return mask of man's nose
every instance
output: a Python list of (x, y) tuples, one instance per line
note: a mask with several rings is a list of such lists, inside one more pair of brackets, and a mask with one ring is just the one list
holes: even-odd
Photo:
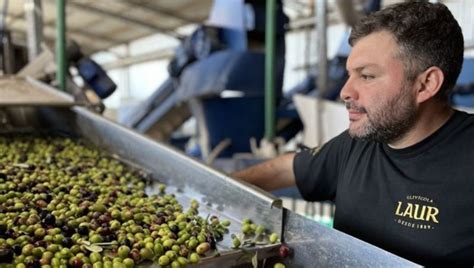
[(349, 77), (343, 87), (340, 92), (340, 98), (344, 101), (354, 100), (357, 99), (358, 95), (353, 85), (353, 80), (352, 82), (351, 77)]

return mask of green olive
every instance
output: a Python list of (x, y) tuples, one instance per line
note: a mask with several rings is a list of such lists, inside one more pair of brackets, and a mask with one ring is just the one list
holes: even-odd
[(269, 237), (270, 244), (271, 242), (272, 244), (277, 242), (278, 239), (278, 235), (276, 233), (272, 233)]
[(89, 256), (90, 262), (93, 264), (97, 262), (101, 262), (102, 261), (102, 257), (100, 253), (96, 252), (92, 252)]
[(130, 253), (130, 248), (128, 246), (124, 245), (122, 246), (120, 246), (117, 251), (117, 255), (122, 258), (127, 258), (129, 253)]
[(180, 263), (176, 260), (171, 263), (171, 268), (180, 268), (181, 267)]
[(206, 253), (210, 248), (210, 244), (206, 242), (202, 242), (204, 243), (199, 244), (196, 249), (196, 253), (199, 253), (197, 254), (202, 255)]
[(192, 253), (189, 257), (189, 261), (194, 264), (199, 262), (200, 258), (198, 254), (196, 253)]
[(170, 262), (170, 258), (169, 260), (168, 256), (164, 255), (162, 256), (158, 259), (158, 262), (160, 266), (165, 266), (169, 264)]
[(258, 235), (260, 235), (264, 233), (266, 229), (263, 225), (258, 225), (255, 230), (255, 233)]
[(130, 258), (126, 258), (123, 260), (123, 264), (124, 264), (126, 268), (133, 268), (135, 264), (134, 260)]
[(154, 256), (154, 254), (152, 250), (148, 248), (144, 248), (140, 249), (140, 255), (142, 259), (147, 260), (152, 260)]
[(235, 248), (239, 248), (241, 244), (241, 242), (238, 238), (234, 238), (233, 240), (232, 238), (233, 247)]

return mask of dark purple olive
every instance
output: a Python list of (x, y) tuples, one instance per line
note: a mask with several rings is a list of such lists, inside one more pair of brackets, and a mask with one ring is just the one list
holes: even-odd
[(63, 246), (68, 248), (72, 246), (73, 246), (74, 242), (73, 241), (70, 237), (65, 237), (61, 242)]
[(76, 258), (73, 259), (71, 263), (71, 266), (74, 268), (81, 268), (83, 265), (83, 263), (81, 259), (76, 257)]
[(26, 261), (25, 265), (27, 266), (25, 267), (32, 268), (41, 268), (41, 264), (40, 264), (39, 260), (35, 259), (30, 259), (32, 260)]
[(5, 237), (7, 238), (11, 238), (16, 239), (17, 237), (16, 233), (11, 229), (8, 229), (5, 233)]
[(82, 225), (78, 227), (77, 230), (78, 233), (83, 236), (86, 235), (90, 234), (89, 233), (89, 228), (87, 226), (83, 225)]
[(279, 249), (279, 255), (281, 258), (285, 258), (289, 256), (291, 254), (291, 250), (288, 246), (284, 245), (281, 245)]
[(21, 255), (22, 249), (23, 248), (19, 245), (14, 245), (13, 248), (14, 254), (18, 256), (19, 255)]
[(43, 220), (43, 224), (44, 223), (49, 226), (54, 226), (56, 224), (56, 220), (55, 216), (49, 213), (48, 213)]
[(7, 230), (7, 225), (5, 224), (0, 224), (0, 237), (6, 236), (5, 235), (5, 234)]
[(61, 229), (64, 234), (64, 236), (69, 237), (71, 237), (75, 232), (74, 228), (70, 227), (67, 225), (62, 225)]
[(0, 248), (0, 263), (11, 263), (13, 260), (14, 252), (12, 248), (11, 247), (7, 247), (3, 246), (1, 247)]
[(45, 240), (38, 240), (40, 241), (36, 241), (34, 244), (35, 247), (41, 247), (45, 248), (49, 245), (48, 244)]
[(40, 218), (43, 219), (50, 213), (46, 210), (40, 210), (39, 212), (38, 210)]
[(210, 245), (211, 249), (215, 249), (216, 247), (216, 241), (212, 235), (210, 234), (208, 234), (206, 238), (207, 241)]

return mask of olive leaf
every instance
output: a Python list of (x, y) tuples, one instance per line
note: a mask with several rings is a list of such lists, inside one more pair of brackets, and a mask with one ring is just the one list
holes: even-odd
[(29, 165), (24, 163), (15, 163), (11, 165), (13, 165), (13, 166), (21, 168), (29, 168)]
[(86, 240), (82, 240), (77, 242), (80, 244), (86, 246), (90, 246), (91, 244), (92, 243)]
[(103, 250), (103, 248), (102, 247), (95, 244), (91, 244), (93, 245), (86, 245), (85, 248), (90, 251), (93, 252), (102, 252)]

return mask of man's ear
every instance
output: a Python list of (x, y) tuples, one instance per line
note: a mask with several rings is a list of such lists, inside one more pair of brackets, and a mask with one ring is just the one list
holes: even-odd
[(420, 103), (424, 102), (434, 97), (439, 91), (444, 81), (444, 73), (439, 67), (433, 66), (426, 70), (422, 73), (418, 75), (416, 83), (417, 89), (417, 102)]

